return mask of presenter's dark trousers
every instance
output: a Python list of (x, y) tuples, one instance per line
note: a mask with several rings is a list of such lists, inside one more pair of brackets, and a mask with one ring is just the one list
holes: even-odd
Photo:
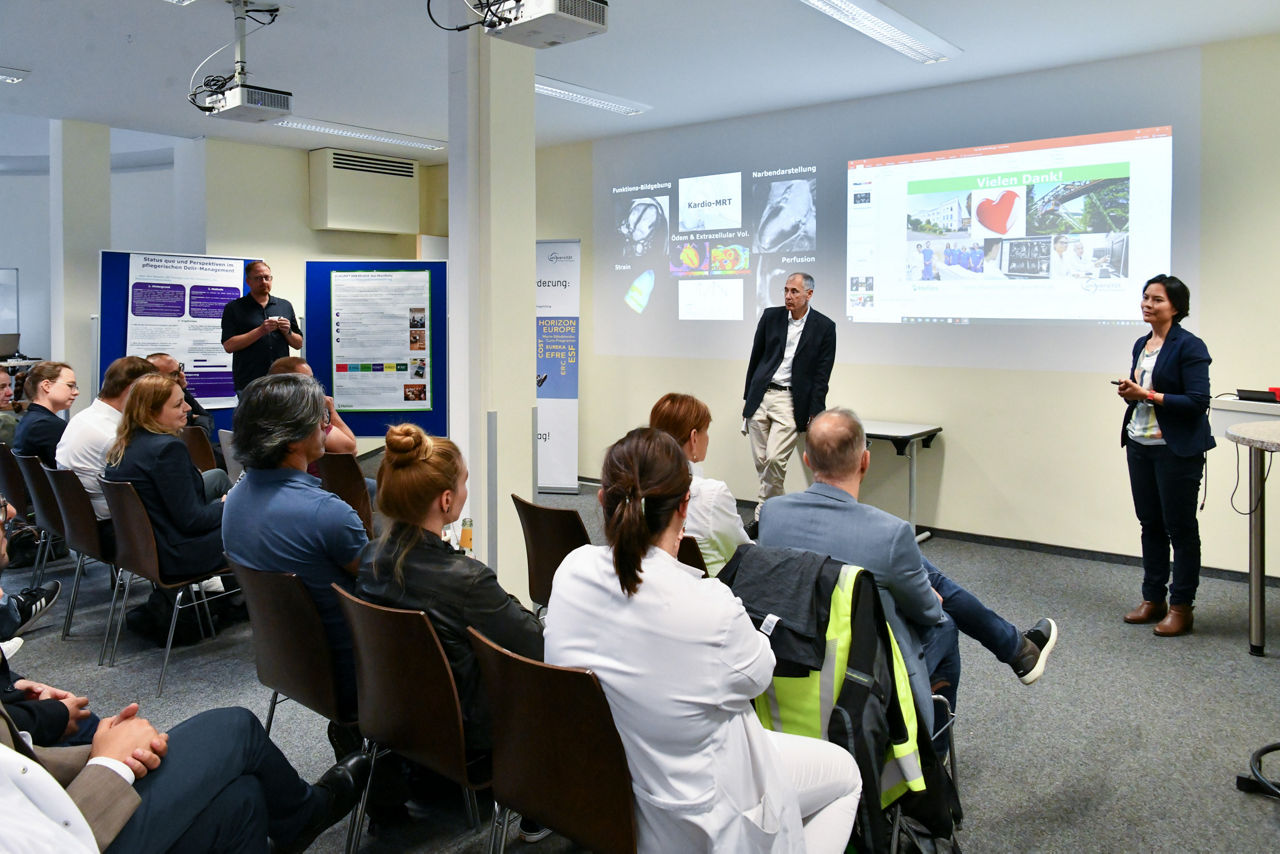
[(1204, 466), (1204, 454), (1187, 457), (1176, 456), (1166, 445), (1145, 445), (1130, 440), (1126, 446), (1130, 480), (1136, 514), (1140, 523), (1144, 574), (1142, 586), (1142, 599), (1158, 603), (1166, 601), (1175, 605), (1193, 604), (1197, 590), (1201, 563), (1201, 548), (1196, 511), (1196, 503)]

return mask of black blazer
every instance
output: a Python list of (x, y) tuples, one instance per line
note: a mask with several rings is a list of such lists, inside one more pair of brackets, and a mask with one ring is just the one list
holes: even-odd
[(224, 567), (221, 527), (223, 502), (205, 502), (203, 478), (191, 459), (183, 441), (176, 436), (139, 429), (134, 432), (120, 464), (106, 468), (103, 476), (106, 480), (131, 482), (146, 509), (154, 530), (161, 576), (166, 582), (205, 574)]
[[(809, 315), (793, 358), (791, 382), (791, 390), (795, 421), (799, 431), (804, 433), (810, 419), (826, 408), (826, 396), (835, 355), (836, 331), (834, 322), (809, 305)], [(785, 350), (789, 313), (785, 306), (770, 307), (764, 311), (757, 326), (746, 377), (743, 417), (750, 418), (758, 409), (768, 385), (782, 360)]]
[(32, 403), (15, 429), (12, 448), (16, 454), (37, 456), (48, 467), (57, 468), (55, 457), (56, 448), (68, 423), (42, 405)]
[[(1203, 341), (1176, 323), (1171, 327), (1156, 359), (1152, 374), (1153, 390), (1164, 395), (1163, 404), (1154, 407), (1156, 419), (1169, 450), (1179, 457), (1193, 457), (1216, 446), (1216, 441), (1211, 434), (1207, 415), (1210, 399), (1209, 368), (1211, 358)], [(1133, 346), (1130, 379), (1132, 379), (1148, 334), (1137, 339)], [(1127, 428), (1136, 404), (1129, 401), (1122, 424), (1121, 445), (1128, 444)]]

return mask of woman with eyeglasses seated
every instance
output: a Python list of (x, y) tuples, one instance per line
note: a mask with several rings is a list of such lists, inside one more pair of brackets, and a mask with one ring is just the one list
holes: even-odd
[(29, 401), (26, 414), (18, 423), (14, 433), (12, 449), (16, 454), (37, 456), (48, 468), (56, 468), (55, 451), (67, 423), (56, 414), (70, 408), (78, 396), (79, 391), (74, 371), (67, 363), (44, 361), (33, 366), (28, 372), (24, 386), (24, 391)]
[(181, 434), (189, 410), (180, 384), (162, 374), (148, 374), (135, 381), (127, 398), (115, 442), (108, 453), (104, 480), (132, 482), (153, 526), (161, 578), (169, 583), (199, 576), (224, 568), (221, 525), (223, 510), (222, 498), (231, 487), (227, 473), (217, 469), (202, 474), (192, 461)]
[(447, 438), (429, 436), (415, 424), (400, 424), (388, 429), (385, 453), (377, 475), (377, 507), (391, 522), (379, 538), (367, 546), (357, 580), (357, 594), (367, 601), (386, 606), (426, 611), (450, 662), (459, 696), (468, 751), (491, 750), (490, 713), (481, 691), (479, 670), (466, 630), (471, 625), (494, 642), (518, 654), (541, 661), (543, 653), (542, 625), (536, 617), (501, 587), (493, 570), (442, 540), (444, 528), (458, 519), (467, 498), (467, 466), (458, 447)]
[(738, 511), (736, 501), (725, 482), (702, 476), (700, 463), (706, 459), (709, 442), (710, 409), (700, 400), (688, 394), (670, 393), (660, 398), (651, 410), (649, 426), (670, 434), (680, 445), (686, 456), (691, 474), (690, 499), (684, 533), (695, 538), (710, 576), (715, 576), (732, 557), (738, 547), (750, 541)]
[(691, 477), (685, 453), (668, 433), (644, 427), (627, 434), (606, 452), (599, 494), (609, 546), (583, 546), (568, 555), (556, 573), (547, 616), (546, 661), (551, 664), (591, 669), (601, 682), (626, 753), (635, 800), (639, 852), (843, 852), (849, 840), (862, 786), (853, 756), (830, 742), (763, 730), (751, 701), (769, 686), (776, 662), (767, 637), (756, 629), (730, 588), (678, 562), (676, 555), (688, 511)]

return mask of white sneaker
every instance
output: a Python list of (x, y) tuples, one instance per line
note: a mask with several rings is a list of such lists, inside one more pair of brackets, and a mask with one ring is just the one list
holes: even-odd
[(5, 659), (10, 660), (18, 651), (22, 647), (24, 640), (20, 637), (14, 637), (11, 640), (0, 642), (0, 651), (2, 651)]

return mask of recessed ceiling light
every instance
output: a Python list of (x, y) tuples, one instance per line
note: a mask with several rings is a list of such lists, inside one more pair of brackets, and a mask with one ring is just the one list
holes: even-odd
[(637, 115), (653, 108), (649, 105), (626, 99), (600, 91), (542, 76), (535, 75), (535, 93), (627, 116)]
[(0, 83), (9, 83), (14, 84), (22, 82), (31, 72), (28, 70), (0, 66)]
[(800, 0), (805, 4), (862, 33), (918, 62), (929, 64), (948, 60), (962, 53), (961, 49), (913, 22), (877, 0), (860, 0), (856, 3), (846, 0)]
[(171, 3), (178, 6), (184, 6), (196, 1), (194, 0), (167, 0), (167, 2)]
[(443, 141), (357, 126), (347, 125), (321, 120), (302, 117), (291, 117), (274, 121), (275, 126), (333, 135), (370, 142), (374, 142), (432, 151), (445, 149), (447, 143)]

